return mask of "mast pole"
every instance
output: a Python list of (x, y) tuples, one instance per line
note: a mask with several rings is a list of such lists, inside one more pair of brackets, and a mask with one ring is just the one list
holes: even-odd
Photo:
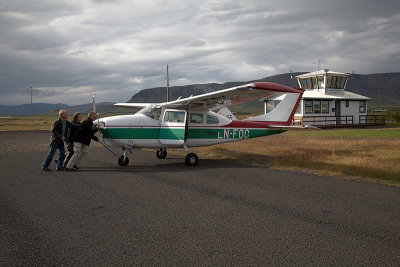
[(169, 68), (167, 63), (167, 86), (166, 90), (167, 88), (166, 93), (166, 101), (169, 102)]

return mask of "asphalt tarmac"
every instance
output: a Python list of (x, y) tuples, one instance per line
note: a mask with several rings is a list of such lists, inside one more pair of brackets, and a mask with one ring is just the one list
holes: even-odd
[[(48, 150), (49, 132), (0, 132), (0, 266), (31, 265), (49, 266), (68, 265), (88, 266), (145, 265), (200, 265), (251, 265), (264, 266), (268, 265), (319, 266), (323, 265), (400, 266), (400, 188), (293, 172), (233, 164), (217, 160), (200, 160), (197, 167), (187, 167), (180, 156), (169, 156), (164, 160), (156, 159), (155, 152), (136, 150), (130, 157), (131, 163), (126, 167), (119, 167), (115, 156), (99, 144), (91, 143), (89, 155), (80, 165), (80, 170), (76, 172), (43, 172), (40, 168)], [(115, 147), (113, 151), (120, 153)]]

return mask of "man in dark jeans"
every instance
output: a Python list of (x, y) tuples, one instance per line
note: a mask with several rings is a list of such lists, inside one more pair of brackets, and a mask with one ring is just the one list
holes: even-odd
[[(67, 147), (68, 151), (66, 155), (66, 157), (64, 161), (63, 166), (65, 168), (70, 160), (74, 153), (73, 138), (76, 131), (76, 128), (70, 128), (70, 129), (67, 136)], [(75, 112), (73, 116), (73, 121), (71, 122), (80, 125), (81, 123), (81, 115), (79, 112)], [(75, 164), (73, 167), (74, 168), (79, 169)]]
[(68, 121), (67, 122), (68, 114), (66, 110), (59, 110), (59, 119), (52, 123), (50, 148), (48, 153), (42, 165), (42, 171), (52, 171), (48, 168), (57, 150), (59, 150), (59, 155), (57, 163), (56, 170), (59, 171), (63, 170), (62, 166), (65, 156), (64, 142), (68, 131), (68, 127), (77, 128), (77, 125), (73, 124)]

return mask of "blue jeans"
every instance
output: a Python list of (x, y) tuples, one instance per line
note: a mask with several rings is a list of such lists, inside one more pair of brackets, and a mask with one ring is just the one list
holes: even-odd
[(59, 169), (61, 169), (65, 158), (65, 154), (64, 143), (58, 144), (56, 142), (52, 141), (50, 144), (50, 148), (48, 153), (42, 166), (42, 169), (47, 168), (50, 164), (55, 154), (57, 149), (59, 150), (59, 154), (56, 168)]

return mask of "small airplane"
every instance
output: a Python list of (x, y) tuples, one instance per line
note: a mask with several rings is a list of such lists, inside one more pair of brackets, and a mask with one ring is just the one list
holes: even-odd
[[(108, 146), (122, 147), (123, 153), (118, 160), (119, 166), (127, 166), (129, 162), (127, 154), (136, 148), (156, 148), (156, 156), (160, 159), (166, 158), (168, 148), (184, 148), (186, 152), (185, 163), (189, 166), (195, 166), (198, 162), (198, 155), (189, 152), (190, 148), (217, 144), (282, 133), (289, 128), (304, 91), (300, 88), (293, 88), (270, 82), (255, 82), (239, 86), (200, 95), (159, 103), (116, 103), (115, 106), (131, 108), (141, 108), (137, 113), (130, 115), (123, 115), (100, 118), (98, 122), (103, 141)], [(268, 113), (242, 120), (237, 120), (227, 107), (233, 105), (240, 104), (256, 100), (271, 99), (286, 94), (279, 104), (273, 110)], [(219, 109), (218, 113), (211, 111)]]

